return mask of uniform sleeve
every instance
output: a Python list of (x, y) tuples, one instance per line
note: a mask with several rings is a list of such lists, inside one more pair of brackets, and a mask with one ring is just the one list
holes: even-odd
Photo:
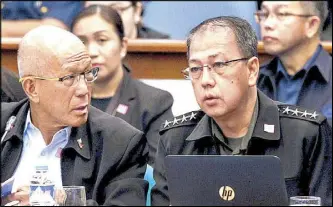
[(148, 143), (149, 151), (149, 157), (148, 164), (150, 164), (153, 168), (154, 166), (155, 154), (157, 149), (158, 141), (160, 136), (159, 133), (160, 128), (164, 121), (173, 117), (172, 108), (173, 102), (173, 98), (171, 94), (167, 92), (163, 92), (165, 93), (159, 93), (159, 96), (155, 97), (154, 98), (155, 109), (152, 113), (152, 117), (149, 118), (150, 122), (146, 128), (145, 131)]
[(311, 153), (309, 163), (309, 172), (310, 177), (309, 190), (309, 195), (319, 196), (322, 200), (322, 205), (327, 206), (332, 206), (332, 129), (329, 125), (327, 121), (326, 121), (319, 127), (319, 131), (316, 143)]
[(75, 16), (77, 16), (79, 12), (83, 9), (84, 5), (83, 1), (51, 1), (49, 2), (43, 2), (43, 4), (48, 10), (43, 16), (43, 18), (54, 18), (59, 20), (63, 22), (69, 29)]
[(114, 176), (111, 181), (105, 183), (105, 189), (102, 195), (98, 195), (105, 197), (105, 201), (103, 205), (110, 205), (122, 206), (126, 205), (133, 206), (143, 206), (146, 204), (146, 200), (148, 188), (148, 182), (143, 179), (146, 170), (147, 154), (146, 139), (142, 132), (136, 134), (131, 140), (122, 158), (118, 164), (116, 169), (110, 169), (106, 175), (105, 179), (106, 178)]
[(152, 206), (169, 206), (170, 202), (168, 194), (168, 188), (166, 176), (166, 170), (164, 161), (167, 154), (165, 147), (164, 147), (162, 139), (160, 139), (158, 143), (158, 148), (156, 153), (154, 171), (153, 173), (156, 184), (155, 185), (152, 189), (151, 194), (151, 202)]

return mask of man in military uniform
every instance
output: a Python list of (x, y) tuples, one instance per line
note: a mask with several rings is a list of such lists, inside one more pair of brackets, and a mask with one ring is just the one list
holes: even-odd
[(28, 31), (41, 25), (51, 25), (59, 27), (63, 29), (69, 30), (72, 23), (74, 17), (83, 9), (84, 3), (83, 1), (1, 1), (1, 18), (2, 16), (1, 25), (1, 37), (23, 37)]
[(280, 157), (284, 173), (288, 196), (305, 195), (320, 196), (324, 205), (332, 205), (332, 162), (331, 140), (332, 130), (325, 117), (316, 111), (306, 109), (273, 101), (257, 89), (256, 84), (259, 71), (259, 61), (257, 57), (257, 42), (256, 35), (249, 23), (242, 19), (235, 17), (219, 17), (206, 20), (192, 30), (187, 40), (188, 56), (189, 67), (182, 72), (191, 80), (196, 98), (201, 110), (188, 113), (165, 121), (160, 130), (160, 138), (155, 161), (154, 172), (155, 185), (152, 191), (152, 205), (171, 205), (168, 193), (168, 184), (164, 160), (165, 156), (174, 154), (193, 155), (272, 155)]

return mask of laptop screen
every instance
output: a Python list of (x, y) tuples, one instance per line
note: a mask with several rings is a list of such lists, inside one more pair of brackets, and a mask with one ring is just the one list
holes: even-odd
[(288, 205), (288, 198), (279, 157), (274, 156), (250, 155), (243, 156), (221, 155), (168, 155), (165, 159), (170, 201), (172, 205), (212, 205), (216, 206), (227, 205), (259, 205), (263, 206), (272, 205)]

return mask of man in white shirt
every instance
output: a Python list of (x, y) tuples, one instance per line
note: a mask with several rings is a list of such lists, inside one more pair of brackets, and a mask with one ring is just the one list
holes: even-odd
[[(2, 205), (14, 200), (19, 201), (21, 205), (29, 205), (29, 184), (36, 164), (42, 161), (48, 165), (50, 179), (54, 181), (56, 186), (67, 186), (72, 185), (85, 186), (87, 199), (92, 199), (101, 205), (144, 205), (149, 182), (143, 180), (147, 157), (146, 139), (142, 132), (136, 129), (120, 119), (109, 115), (91, 106), (90, 107), (91, 85), (97, 77), (99, 68), (92, 68), (91, 59), (83, 43), (73, 34), (65, 30), (52, 26), (42, 26), (32, 30), (24, 36), (19, 46), (18, 55), (18, 64), (20, 81), (28, 98), (19, 102), (7, 103), (2, 103), (1, 108), (1, 161), (1, 183), (14, 176), (15, 180), (13, 186), (12, 194), (2, 200)], [(6, 124), (14, 115), (16, 122), (6, 131)]]

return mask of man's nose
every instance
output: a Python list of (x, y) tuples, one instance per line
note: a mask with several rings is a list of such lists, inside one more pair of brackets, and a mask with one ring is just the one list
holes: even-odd
[(79, 96), (85, 95), (89, 92), (87, 83), (85, 79), (84, 75), (81, 75), (77, 78), (79, 79), (77, 84), (76, 87), (77, 91), (76, 89), (76, 95)]
[(213, 73), (212, 69), (208, 68), (210, 67), (206, 65), (204, 66), (203, 66), (202, 70), (201, 81), (201, 85), (204, 87), (210, 86), (214, 86), (215, 85), (215, 81), (212, 73)]

